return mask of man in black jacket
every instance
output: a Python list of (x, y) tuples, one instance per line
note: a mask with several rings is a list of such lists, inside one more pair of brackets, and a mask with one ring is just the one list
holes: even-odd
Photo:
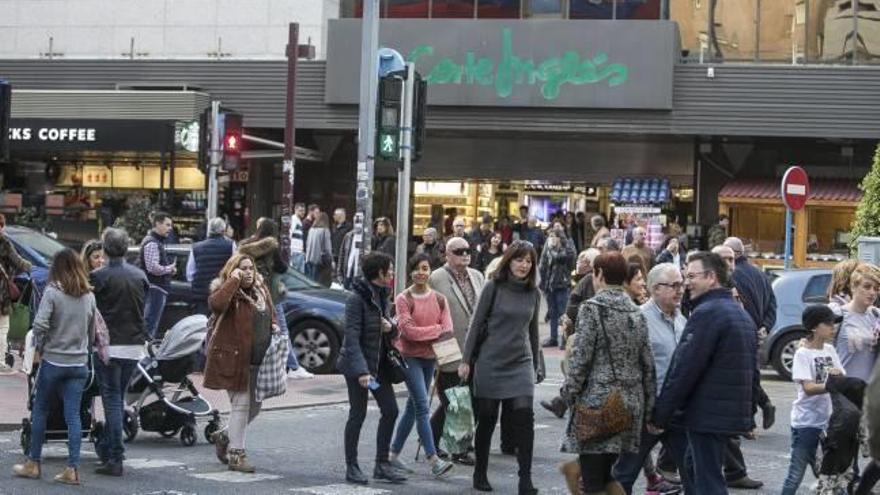
[(144, 325), (144, 304), (150, 284), (143, 271), (123, 260), (128, 246), (128, 235), (122, 230), (108, 227), (102, 237), (102, 244), (106, 255), (109, 259), (108, 265), (90, 273), (90, 282), (93, 286), (97, 307), (104, 319), (109, 332), (109, 364), (105, 364), (100, 360), (95, 360), (95, 367), (99, 380), (106, 424), (104, 432), (96, 448), (99, 458), (103, 465), (96, 470), (97, 474), (120, 476), (124, 473), (122, 463), (124, 455), (123, 437), (124, 395), (128, 383), (138, 361), (142, 357), (147, 336)]
[(685, 282), (691, 293), (694, 308), (675, 353), (661, 393), (657, 399), (648, 430), (656, 435), (669, 428), (669, 447), (681, 469), (685, 493), (708, 494), (728, 494), (722, 468), (728, 436), (749, 434), (754, 428), (752, 399), (757, 347), (755, 326), (749, 316), (733, 298), (730, 290), (725, 288), (728, 278), (728, 268), (718, 254), (702, 252), (690, 256)]
[(220, 217), (211, 219), (208, 225), (208, 238), (193, 245), (187, 267), (187, 279), (191, 282), (193, 296), (196, 300), (195, 313), (209, 316), (211, 311), (208, 305), (207, 300), (210, 292), (209, 288), (211, 283), (218, 275), (233, 253), (235, 244), (225, 236), (226, 222)]
[[(776, 299), (769, 279), (761, 270), (750, 263), (745, 253), (743, 242), (738, 237), (728, 237), (723, 244), (733, 250), (735, 257), (735, 267), (731, 279), (738, 292), (742, 305), (756, 325), (758, 334), (758, 346), (764, 340), (776, 322)], [(769, 429), (774, 424), (776, 410), (765, 391), (760, 386), (760, 375), (759, 373), (755, 401), (762, 410), (763, 429)]]

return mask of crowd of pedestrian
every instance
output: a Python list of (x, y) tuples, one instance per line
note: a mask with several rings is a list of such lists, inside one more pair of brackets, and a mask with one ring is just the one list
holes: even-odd
[[(567, 422), (560, 451), (578, 456), (560, 465), (571, 494), (631, 494), (641, 472), (650, 493), (722, 494), (730, 487), (756, 489), (763, 483), (749, 477), (740, 442), (774, 426), (776, 408), (761, 387), (757, 348), (776, 323), (776, 300), (768, 277), (750, 262), (741, 239), (718, 235), (726, 219), (713, 229), (709, 251), (689, 250), (673, 229), (657, 250), (651, 249), (644, 226), (632, 225), (621, 248), (602, 217), (568, 213), (556, 217), (544, 231), (524, 208), (519, 221), (484, 218), (467, 228), (464, 219), (453, 216), (427, 228), (407, 267), (407, 289), (393, 294), (395, 235), (390, 219), (376, 219), (370, 253), (361, 257), (357, 274), (351, 269), (352, 231), (343, 209), (335, 209), (332, 221), (317, 205), (296, 205), (290, 228), (290, 260), (283, 259), (278, 223), (260, 217), (253, 235), (234, 243), (222, 218), (207, 221), (207, 238), (193, 245), (186, 267), (198, 313), (208, 316), (209, 335), (205, 348), (204, 387), (227, 391), (231, 408), (225, 427), (213, 434), (217, 458), (231, 470), (250, 474), (256, 470), (247, 457), (247, 429), (260, 411), (263, 385), (258, 378), (278, 335), (287, 332), (284, 278), (291, 266), (326, 286), (336, 277), (350, 289), (345, 310), (344, 337), (336, 366), (345, 378), (350, 409), (344, 432), (346, 481), (368, 484), (357, 454), (371, 394), (379, 410), (373, 478), (399, 484), (416, 471), (399, 457), (414, 429), (433, 476), (440, 478), (461, 466), (472, 467), (473, 489), (493, 492), (489, 465), (491, 440), (500, 419), (502, 453), (517, 457), (519, 494), (538, 494), (531, 475), (535, 441), (534, 389), (546, 375), (542, 348), (562, 348), (564, 381), (557, 397), (540, 405)], [(33, 430), (27, 460), (12, 469), (20, 477), (38, 478), (50, 400), (60, 396), (69, 435), (67, 465), (55, 481), (80, 484), (81, 403), (91, 362), (99, 379), (106, 426), (96, 450), (101, 463), (96, 474), (123, 476), (124, 394), (135, 367), (151, 341), (159, 338), (159, 323), (177, 263), (166, 251), (173, 218), (158, 211), (140, 247), (137, 265), (124, 261), (130, 242), (125, 231), (111, 227), (77, 253), (69, 249), (57, 253), (32, 326), (39, 367), (34, 383)], [(806, 335), (793, 356), (792, 377), (798, 393), (791, 412), (791, 458), (782, 493), (796, 493), (808, 466), (817, 465), (819, 491), (869, 493), (880, 477), (880, 459), (859, 463), (857, 455), (834, 446), (864, 443), (880, 455), (880, 390), (874, 391), (880, 326), (880, 268), (848, 259), (833, 269), (828, 305), (809, 306), (801, 316)], [(5, 218), (0, 218), (0, 333), (8, 323), (12, 275), (31, 269), (2, 235)], [(476, 427), (462, 449), (444, 452), (448, 429), (460, 427), (461, 403), (452, 404), (463, 390)], [(857, 432), (839, 426), (844, 410), (865, 410), (864, 428)], [(292, 378), (310, 377), (290, 348), (285, 366)], [(548, 305), (549, 339), (539, 341), (542, 302)], [(403, 412), (399, 412), (394, 386), (403, 384), (409, 394)], [(865, 405), (846, 391), (868, 385)], [(835, 456), (844, 458), (845, 469), (826, 467)], [(92, 360), (91, 353), (103, 345), (102, 358)], [(430, 411), (435, 390), (440, 404)]]

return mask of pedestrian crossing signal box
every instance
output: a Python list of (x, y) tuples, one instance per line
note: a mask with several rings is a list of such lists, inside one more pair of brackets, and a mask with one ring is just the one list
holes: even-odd
[(387, 160), (400, 161), (400, 139), (402, 123), (404, 88), (404, 72), (397, 71), (380, 78), (379, 85), (378, 111), (377, 118), (377, 139), (376, 148), (379, 155)]
[[(379, 78), (379, 88), (377, 116), (376, 148), (379, 156), (392, 161), (402, 161), (402, 154), (400, 149), (403, 124), (404, 90), (406, 71), (395, 71)], [(427, 84), (422, 78), (420, 74), (416, 72), (414, 85), (413, 106), (412, 161), (416, 161), (420, 158), (425, 135), (425, 127)]]

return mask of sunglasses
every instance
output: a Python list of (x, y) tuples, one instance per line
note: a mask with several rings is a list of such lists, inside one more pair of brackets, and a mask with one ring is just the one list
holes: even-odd
[(457, 256), (468, 256), (471, 254), (469, 248), (461, 248), (457, 249), (451, 250), (451, 253)]

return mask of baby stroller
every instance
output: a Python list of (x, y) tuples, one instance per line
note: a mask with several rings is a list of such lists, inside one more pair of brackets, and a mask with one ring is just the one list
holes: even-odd
[[(97, 445), (101, 438), (104, 427), (103, 423), (95, 420), (94, 409), (94, 398), (100, 394), (99, 385), (95, 377), (93, 360), (91, 358), (88, 363), (89, 375), (84, 389), (80, 406), (80, 418), (83, 438)], [(63, 412), (63, 406), (60, 396), (56, 395), (51, 400), (46, 425), (45, 442), (68, 442), (68, 431)], [(28, 395), (27, 399), (28, 411), (33, 411), (34, 392), (40, 364), (31, 364), (27, 360), (23, 365), (23, 369), (27, 374)], [(22, 418), (22, 429), (20, 435), (20, 442), (23, 454), (27, 456), (29, 454), (32, 434), (31, 418)], [(32, 339), (29, 331), (26, 340), (31, 347)], [(33, 352), (26, 352), (32, 360)]]
[(199, 392), (187, 376), (196, 369), (198, 353), (207, 332), (207, 318), (203, 315), (192, 315), (181, 320), (167, 331), (160, 344), (150, 343), (147, 348), (149, 355), (139, 361), (126, 391), (126, 413), (124, 421), (126, 441), (134, 440), (139, 429), (158, 433), (167, 439), (180, 434), (180, 442), (187, 447), (196, 443), (196, 417), (211, 416), (204, 430), (205, 438), (211, 443), (213, 433), (219, 430), (221, 425), (219, 413)]

